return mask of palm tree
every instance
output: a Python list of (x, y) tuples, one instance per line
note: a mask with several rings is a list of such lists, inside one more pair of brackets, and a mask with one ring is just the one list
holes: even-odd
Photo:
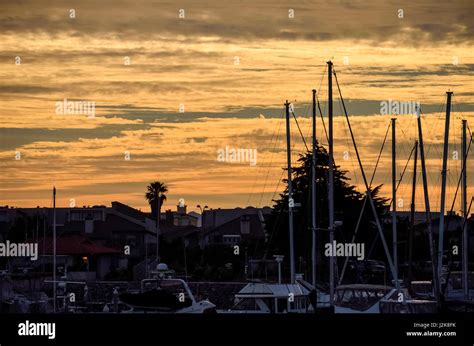
[[(155, 181), (150, 183), (147, 187), (147, 191), (145, 195), (146, 199), (150, 205), (152, 216), (157, 216), (157, 206), (161, 212), (161, 207), (166, 199), (167, 199), (165, 193), (167, 193), (168, 189), (165, 183), (159, 181)], [(160, 202), (158, 206), (157, 200), (158, 202), (157, 195)]]
[(149, 203), (151, 208), (152, 215), (156, 215), (156, 261), (159, 262), (159, 246), (160, 242), (159, 241), (160, 235), (159, 222), (161, 209), (163, 202), (167, 199), (165, 193), (169, 191), (165, 183), (157, 181), (150, 183), (147, 187), (147, 191), (145, 197)]

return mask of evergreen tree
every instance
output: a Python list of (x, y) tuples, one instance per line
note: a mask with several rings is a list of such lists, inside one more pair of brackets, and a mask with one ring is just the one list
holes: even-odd
[[(310, 278), (311, 268), (311, 253), (312, 243), (311, 220), (311, 175), (312, 155), (310, 151), (299, 157), (298, 164), (292, 168), (293, 201), (302, 205), (294, 208), (294, 229), (295, 261), (296, 273), (305, 273), (305, 278)], [(351, 185), (346, 171), (342, 170), (336, 165), (334, 169), (334, 197), (335, 221), (342, 221), (342, 225), (335, 228), (335, 241), (340, 242), (350, 242), (354, 233), (364, 201), (365, 195), (356, 190), (355, 186)], [(317, 144), (316, 167), (316, 182), (317, 199), (316, 208), (317, 212), (318, 280), (326, 280), (328, 273), (328, 264), (329, 258), (324, 257), (324, 244), (329, 243), (328, 222), (329, 215), (328, 206), (328, 179), (329, 155), (325, 148)], [(265, 252), (267, 259), (276, 254), (285, 254), (285, 274), (289, 273), (288, 202), (288, 191), (286, 187), (278, 199), (274, 200), (273, 212), (267, 223), (267, 232), (269, 232), (269, 240), (266, 246)], [(375, 245), (370, 254), (370, 258), (385, 261), (386, 260), (370, 205), (367, 201), (361, 220), (358, 233), (355, 242), (365, 243), (365, 252), (366, 260), (374, 241)], [(381, 185), (372, 189), (372, 195), (380, 220), (384, 220), (389, 211), (388, 199), (378, 196)], [(342, 268), (344, 258), (338, 258), (339, 268)], [(347, 278), (353, 278), (356, 274), (353, 269)], [(384, 236), (389, 239), (388, 226)], [(287, 185), (287, 178), (282, 181)]]

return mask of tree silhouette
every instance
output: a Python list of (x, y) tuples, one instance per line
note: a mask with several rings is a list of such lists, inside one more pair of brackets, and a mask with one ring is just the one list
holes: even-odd
[[(165, 202), (166, 198), (165, 192), (166, 194), (168, 192), (168, 188), (165, 183), (159, 181), (155, 181), (150, 183), (147, 187), (147, 191), (145, 197), (149, 204), (151, 209), (152, 216), (156, 216), (159, 211), (160, 213), (164, 200)], [(159, 203), (157, 202), (159, 198)]]
[[(299, 157), (298, 163), (292, 170), (293, 200), (301, 205), (294, 209), (294, 236), (296, 271), (304, 274), (307, 279), (311, 271), (311, 252), (312, 244), (311, 217), (311, 175), (312, 155), (310, 151)], [(342, 221), (342, 225), (335, 228), (335, 241), (340, 242), (350, 242), (354, 232), (364, 200), (364, 194), (357, 191), (355, 186), (351, 185), (347, 176), (347, 171), (342, 170), (336, 165), (334, 169), (334, 195), (335, 221)], [(328, 260), (324, 255), (324, 244), (329, 243), (328, 220), (328, 186), (329, 156), (325, 148), (317, 144), (316, 151), (316, 183), (317, 199), (316, 204), (317, 226), (318, 280), (327, 276)], [(265, 247), (266, 258), (270, 258), (274, 254), (285, 254), (285, 266), (289, 265), (288, 214), (288, 192), (286, 187), (278, 199), (274, 200), (273, 211), (266, 225), (267, 232), (269, 232), (269, 240)], [(376, 225), (368, 202), (363, 213), (355, 242), (364, 243), (366, 260), (371, 249), (370, 258), (385, 261), (385, 255), (378, 239)], [(378, 196), (381, 185), (372, 189), (372, 195), (379, 216), (382, 221), (389, 211), (388, 199)], [(287, 185), (287, 178), (282, 181)], [(386, 240), (389, 233), (387, 228)], [(289, 270), (285, 270), (287, 275)]]

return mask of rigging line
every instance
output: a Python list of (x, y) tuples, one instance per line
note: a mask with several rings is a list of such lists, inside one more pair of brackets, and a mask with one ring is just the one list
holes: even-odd
[[(259, 202), (259, 206), (261, 206), (266, 187), (269, 174), (271, 168), (273, 163), (273, 159), (275, 155), (277, 143), (280, 136), (280, 133), (282, 121), (279, 121), (279, 124), (277, 134), (273, 143), (274, 143), (273, 149), (270, 158), (270, 164), (267, 170), (266, 176), (265, 177), (263, 189), (261, 195)], [(283, 111), (281, 111), (280, 120), (282, 119)]]
[[(449, 252), (450, 256), (450, 262), (448, 265), (448, 271), (446, 281), (448, 281), (450, 277), (451, 274), (454, 261), (453, 262), (451, 252)], [(472, 206), (473, 200), (474, 202), (474, 197), (471, 197), (470, 206), (469, 204), (468, 213), (469, 215)], [(443, 288), (442, 296), (443, 295), (444, 297), (447, 288), (448, 286), (446, 283)], [(460, 229), (463, 230), (466, 224), (467, 220), (466, 218), (463, 223)]]
[[(446, 102), (446, 98), (443, 96), (442, 100), (439, 107), (437, 111), (430, 113), (435, 115), (435, 119), (434, 124), (430, 133), (436, 134), (438, 127), (442, 118), (441, 113), (445, 106)], [(440, 152), (437, 148), (436, 143), (430, 143), (425, 141), (425, 145), (426, 149), (425, 152), (425, 156), (426, 160), (430, 160), (429, 159), (432, 147), (437, 157), (441, 156)], [(441, 174), (434, 174), (433, 175), (428, 174), (427, 176), (428, 184), (431, 186), (440, 186)], [(439, 204), (440, 198), (439, 191), (435, 191), (434, 196), (434, 202), (433, 206)], [(438, 170), (441, 170), (441, 164), (438, 158)], [(420, 108), (420, 117), (424, 114), (422, 108)], [(436, 166), (436, 162), (432, 165)], [(436, 140), (436, 135), (435, 136), (435, 142)], [(423, 118), (420, 118), (421, 121)]]
[[(308, 124), (305, 138), (312, 138), (312, 134), (311, 136), (310, 133), (312, 130), (312, 123), (311, 118), (312, 120), (312, 115), (309, 115), (308, 118)], [(312, 101), (308, 102), (310, 103), (306, 103), (305, 113), (302, 113), (302, 117), (305, 121), (306, 120), (306, 116), (308, 113), (310, 106), (312, 103)]]
[[(316, 95), (316, 99), (318, 110), (319, 108), (320, 115), (322, 122), (325, 134), (326, 134), (326, 138), (328, 141), (328, 136), (326, 127), (323, 115), (319, 101), (319, 96), (324, 78), (326, 75), (327, 66), (325, 63), (324, 71), (321, 78), (319, 87), (318, 88)], [(321, 144), (322, 146), (322, 143)]]
[[(397, 123), (397, 130), (402, 133), (403, 138), (407, 141), (409, 141), (409, 139), (405, 132), (404, 133), (403, 127), (400, 123), (401, 121)], [(403, 140), (402, 143), (401, 147), (404, 155), (406, 156), (407, 153), (405, 143)], [(398, 173), (399, 169), (397, 162), (396, 161), (396, 167)], [(398, 148), (401, 148), (400, 147), (400, 142), (398, 146)], [(400, 150), (398, 149), (397, 152), (400, 152)]]
[(318, 96), (316, 96), (318, 109), (319, 109), (320, 115), (322, 122), (322, 123), (326, 137), (326, 140), (329, 142), (327, 130), (323, 115), (323, 113), (321, 109)]
[[(279, 224), (281, 215), (283, 211), (284, 203), (285, 202), (283, 202), (279, 211), (274, 226), (273, 224), (273, 228), (270, 233), (270, 237), (267, 243), (267, 245), (262, 259), (266, 259), (269, 250), (273, 239), (273, 237), (278, 229), (277, 226)], [(277, 185), (274, 191), (272, 196), (271, 201), (275, 201), (275, 196), (278, 190), (283, 178), (283, 174), (285, 173), (285, 169), (282, 169), (281, 172)]]
[(406, 170), (413, 154), (415, 149), (415, 144), (412, 149), (409, 156), (405, 166), (400, 176), (400, 179), (397, 184), (396, 189), (397, 190), (400, 185)]
[(280, 175), (280, 178), (279, 178), (277, 186), (272, 196), (272, 202), (274, 199), (275, 195), (277, 192), (280, 185), (282, 181), (283, 175), (285, 173), (285, 169), (282, 169), (282, 171)]
[[(291, 151), (292, 155), (291, 160), (292, 172), (293, 174), (294, 168), (298, 163), (299, 153), (303, 150), (299, 150), (302, 145), (306, 145), (304, 138), (293, 130), (290, 134), (291, 138)], [(301, 131), (299, 127), (298, 125), (298, 130)], [(294, 115), (293, 113), (293, 117), (295, 117)]]
[[(432, 133), (436, 133), (436, 131), (439, 125), (440, 120), (442, 119), (442, 115), (441, 114), (446, 105), (446, 101), (445, 97), (443, 97), (441, 106), (440, 107), (438, 111), (432, 114), (438, 114), (438, 116), (436, 116), (436, 119), (434, 127), (434, 131), (432, 131)], [(441, 157), (441, 153), (435, 143), (427, 143), (426, 146), (426, 155), (424, 156), (428, 157), (430, 153), (432, 147), (434, 147), (435, 154), (436, 154)], [(441, 171), (441, 163), (439, 163), (439, 167), (438, 167)], [(420, 117), (422, 112), (420, 108)]]
[[(415, 151), (415, 146), (413, 146), (413, 148), (410, 154), (410, 157), (409, 157), (401, 175), (396, 188), (395, 187), (395, 192), (398, 192), (398, 187), (400, 186), (400, 182), (402, 181), (409, 163), (414, 151)], [(378, 232), (375, 236), (374, 241), (371, 246), (368, 254), (367, 258), (369, 258), (375, 246), (375, 243), (378, 239), (379, 235)], [(389, 198), (390, 204), (393, 204), (393, 198)]]
[(308, 120), (309, 118), (308, 125), (308, 129), (307, 133), (306, 138), (310, 138), (312, 139), (312, 98), (309, 104), (308, 102), (308, 106), (309, 105), (311, 104), (311, 114), (308, 115)]
[(335, 70), (333, 68), (333, 74), (334, 74), (339, 93), (340, 99), (341, 99), (345, 115), (348, 125), (355, 151), (362, 173), (362, 175), (364, 179), (364, 183), (367, 188), (369, 187), (367, 182), (362, 163), (357, 146), (355, 140), (355, 139), (347, 112), (340, 88)]
[[(343, 122), (344, 135), (346, 143), (347, 149), (348, 149), (347, 152), (349, 154), (353, 172), (355, 182), (355, 186), (359, 187), (358, 176), (357, 178), (357, 173), (354, 162), (350, 147), (349, 142), (347, 130), (347, 125)], [(342, 114), (342, 111), (343, 113), (341, 101), (339, 98), (339, 106)]]
[[(392, 275), (395, 277), (395, 267), (387, 243), (383, 234), (383, 232), (377, 212), (374, 201), (372, 198), (371, 191), (368, 184), (361, 160), (355, 140), (350, 122), (345, 105), (335, 69), (333, 69), (333, 72), (338, 90), (342, 103), (349, 130), (351, 134), (352, 140), (359, 165), (361, 170), (361, 174), (363, 178), (364, 182), (374, 215), (373, 215), (376, 222), (378, 231), (381, 235), (382, 242), (384, 250)], [(398, 291), (400, 287), (398, 280), (396, 280), (395, 284)]]
[[(364, 195), (364, 200), (356, 227), (353, 237), (351, 241), (353, 243), (357, 234), (363, 213), (364, 212), (367, 200), (367, 195)], [(410, 161), (413, 153), (415, 149), (415, 146), (413, 146), (412, 152), (411, 152), (404, 169), (401, 175), (401, 177), (396, 187), (396, 191), (398, 191), (398, 189), (405, 173), (406, 169), (407, 168)], [(378, 239), (379, 235), (377, 232), (373, 242), (368, 254), (367, 258), (369, 258), (371, 254), (375, 244)], [(346, 257), (346, 260), (344, 264), (343, 269), (341, 276), (342, 278), (345, 270), (345, 269), (347, 265), (348, 257)], [(376, 172), (376, 168), (375, 168), (372, 175), (371, 182), (372, 182)], [(394, 199), (390, 199), (390, 204), (392, 204)], [(340, 284), (342, 283), (342, 279), (341, 279), (339, 283)], [(380, 151), (379, 158), (381, 154), (381, 152)]]
[[(465, 157), (464, 163), (461, 171), (455, 192), (452, 204), (450, 209), (450, 213), (451, 215), (454, 209), (455, 203), (455, 201), (456, 201), (460, 186), (463, 174), (465, 169), (466, 159), (469, 153), (472, 141), (467, 147), (467, 151)], [(448, 229), (450, 219), (448, 218), (447, 222), (447, 226), (446, 229)]]
[[(391, 124), (389, 121), (382, 145), (380, 149), (374, 170), (373, 170), (369, 186), (371, 188), (378, 166), (387, 138)], [(350, 243), (354, 243), (358, 232), (367, 201), (367, 196), (365, 193), (363, 203), (360, 211), (358, 220), (356, 224), (355, 230)], [(349, 256), (346, 256), (339, 281), (339, 285), (341, 285), (343, 280), (347, 265), (349, 260)]]
[[(459, 108), (456, 101), (456, 97), (453, 93), (452, 99), (452, 103), (453, 117), (451, 120), (451, 122), (453, 129), (451, 133), (451, 138), (453, 139), (453, 143), (449, 143), (450, 153), (453, 149), (456, 152), (462, 152), (461, 143), (461, 130), (459, 127), (459, 134), (458, 131), (458, 127), (453, 124), (456, 120), (460, 119), (459, 114), (457, 117), (455, 110)], [(451, 184), (453, 179), (455, 183), (455, 178), (459, 173), (459, 165), (449, 160), (448, 164), (450, 172), (454, 173), (454, 177), (449, 176), (449, 186), (453, 185)], [(455, 140), (459, 137), (459, 141)], [(454, 164), (454, 169), (452, 168)], [(460, 203), (461, 206), (461, 200)]]
[[(310, 138), (312, 139), (312, 118), (312, 114), (309, 114), (308, 119), (308, 124), (305, 138)], [(303, 117), (304, 117), (308, 114), (310, 109), (312, 109), (312, 100), (305, 105), (307, 105), (304, 115), (303, 113)]]
[[(407, 151), (406, 146), (415, 139), (413, 138), (414, 137), (410, 138), (409, 137), (404, 130), (404, 126), (400, 123), (398, 123), (397, 127), (397, 129), (398, 127), (402, 134), (402, 136), (405, 140), (404, 142), (402, 139), (402, 146), (404, 157), (406, 157)], [(413, 154), (414, 150), (414, 148), (413, 148), (410, 153), (410, 158)], [(397, 172), (399, 172), (399, 168), (397, 163), (396, 161), (397, 167), (396, 166)], [(398, 153), (397, 156), (398, 158)]]
[[(264, 169), (261, 165), (258, 170), (254, 180), (253, 185), (249, 194), (246, 205), (249, 205), (250, 201), (252, 195), (260, 175), (264, 172)], [(272, 137), (270, 141), (270, 148), (272, 145), (273, 142), (275, 147), (279, 136), (281, 125), (281, 121), (279, 121), (273, 132)], [(280, 110), (279, 120), (280, 119), (281, 120), (283, 114), (283, 110)], [(271, 158), (272, 160), (274, 153), (272, 151), (270, 159)], [(271, 163), (270, 163), (269, 168), (270, 170), (271, 164)], [(268, 170), (267, 173), (268, 175)]]
[(384, 138), (382, 145), (380, 149), (379, 153), (374, 169), (370, 182), (369, 187), (371, 188), (380, 160), (385, 144), (388, 136), (389, 130), (391, 126), (391, 122), (389, 122)]
[(272, 232), (271, 230), (269, 241), (268, 239), (267, 245), (265, 251), (263, 255), (263, 260), (265, 260), (267, 258), (268, 252), (270, 249), (271, 244), (274, 236), (278, 230), (279, 228), (276, 226), (279, 224), (281, 215), (282, 215), (283, 210), (284, 206), (284, 202), (282, 203), (274, 224), (273, 227)]
[[(294, 118), (296, 123), (301, 137), (303, 141), (306, 148), (306, 151), (309, 152), (310, 152), (309, 148), (308, 147), (305, 139), (302, 133), (297, 119), (294, 113), (292, 112)], [(317, 164), (314, 164), (315, 168), (317, 168), (316, 165)], [(310, 165), (313, 166), (313, 164)]]
[(304, 136), (302, 132), (297, 119), (294, 113), (295, 112), (291, 112), (294, 118), (298, 129), (303, 142), (305, 146), (307, 151), (309, 152), (309, 148), (308, 147)]
[(318, 90), (318, 95), (320, 91), (322, 86), (322, 83), (326, 74), (327, 66), (327, 64), (325, 64), (324, 72), (323, 73), (321, 78), (320, 83)]
[[(467, 215), (469, 215), (470, 214), (472, 205), (474, 201), (474, 196), (472, 197), (471, 198), (471, 199), (469, 207), (467, 210)], [(469, 218), (465, 218), (465, 219), (461, 228), (461, 230), (464, 229), (465, 226)]]
[[(266, 259), (271, 243), (275, 234), (278, 230), (277, 225), (279, 224), (281, 215), (285, 204), (282, 201), (281, 207), (278, 213), (275, 223), (271, 232), (270, 233), (270, 238), (268, 241), (266, 249), (263, 256), (263, 259)], [(282, 169), (281, 172), (276, 189), (275, 190), (272, 197), (272, 201), (276, 201), (274, 199), (283, 178), (283, 174), (285, 173), (285, 169)]]

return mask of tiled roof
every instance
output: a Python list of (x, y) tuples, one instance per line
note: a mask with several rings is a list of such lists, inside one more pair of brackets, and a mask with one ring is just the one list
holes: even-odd
[[(56, 241), (56, 251), (57, 255), (88, 255), (111, 254), (118, 254), (122, 252), (114, 248), (101, 245), (94, 242), (84, 236), (75, 234), (67, 234), (63, 235), (57, 236)], [(46, 254), (53, 254), (53, 237), (48, 237), (44, 239), (44, 249)], [(38, 250), (41, 255), (43, 252), (43, 238), (38, 238)]]

